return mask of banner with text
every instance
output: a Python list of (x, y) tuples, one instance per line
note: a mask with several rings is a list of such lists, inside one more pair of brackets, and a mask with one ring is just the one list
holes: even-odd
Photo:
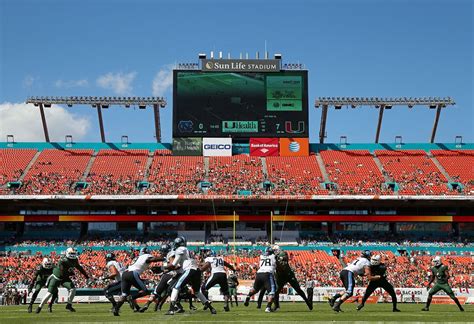
[(232, 138), (203, 138), (203, 156), (232, 156)]
[(279, 138), (250, 138), (250, 156), (279, 156)]

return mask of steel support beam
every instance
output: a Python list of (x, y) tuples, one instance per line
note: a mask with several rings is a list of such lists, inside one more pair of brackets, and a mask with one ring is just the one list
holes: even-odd
[(160, 115), (160, 110), (159, 112), (160, 107), (158, 104), (154, 104), (153, 106), (154, 110), (154, 114), (155, 130), (155, 135), (157, 143), (161, 143), (161, 134)]
[(384, 105), (381, 105), (379, 109), (380, 109), (379, 114), (377, 128), (376, 132), (375, 143), (379, 143), (379, 139), (381, 128), (383, 117), (383, 115), (385, 107)]
[(39, 106), (42, 122), (44, 134), (46, 142), (50, 142), (49, 134), (47, 126), (46, 117), (45, 118), (44, 108), (42, 103), (40, 103)]
[(321, 144), (325, 142), (324, 141), (326, 130), (326, 124), (328, 109), (328, 105), (322, 105), (322, 110), (320, 128), (319, 139)]
[(98, 104), (97, 103), (97, 108), (99, 124), (100, 129), (101, 139), (102, 143), (105, 143), (105, 135), (103, 123), (102, 113), (101, 109), (102, 109), (100, 105)]
[(436, 114), (432, 131), (430, 143), (434, 143), (435, 138), (438, 124), (442, 107), (442, 105), (438, 105), (437, 107)]

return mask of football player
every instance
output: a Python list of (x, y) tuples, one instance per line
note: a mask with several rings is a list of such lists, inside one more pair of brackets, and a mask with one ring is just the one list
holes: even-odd
[(350, 263), (342, 270), (340, 274), (340, 278), (346, 290), (343, 295), (339, 294), (334, 295), (330, 300), (329, 298), (329, 303), (333, 310), (337, 312), (341, 312), (340, 305), (353, 295), (354, 288), (355, 284), (355, 275), (363, 276), (365, 274), (366, 268), (370, 266), (371, 251), (366, 250), (362, 252), (360, 257)]
[[(128, 300), (129, 303), (135, 304), (135, 300), (140, 297), (147, 295), (147, 289), (144, 283), (140, 277), (142, 273), (148, 269), (151, 263), (162, 261), (165, 258), (159, 257), (155, 257), (149, 252), (148, 248), (144, 247), (140, 251), (139, 256), (133, 264), (128, 267), (129, 268), (122, 273), (121, 289), (122, 293), (120, 298), (113, 310), (114, 316), (119, 316), (119, 311), (124, 302)], [(134, 296), (131, 295), (130, 292), (132, 286), (138, 289), (138, 293)]]
[(367, 288), (360, 304), (358, 305), (357, 310), (361, 310), (364, 306), (366, 301), (373, 292), (378, 288), (382, 288), (389, 293), (390, 297), (391, 296), (393, 308), (393, 312), (401, 312), (397, 307), (397, 297), (393, 287), (386, 278), (386, 268), (385, 264), (381, 263), (381, 255), (375, 255), (371, 257), (370, 266), (365, 269), (365, 274), (369, 280), (369, 284)]
[[(432, 262), (433, 266), (431, 269), (431, 274), (427, 289), (429, 289), (429, 293), (426, 304), (422, 311), (428, 311), (432, 300), (433, 295), (442, 290), (455, 302), (458, 307), (460, 311), (464, 311), (464, 309), (457, 298), (449, 285), (448, 280), (450, 276), (448, 270), (448, 266), (443, 264), (440, 256), (436, 256)], [(436, 281), (434, 286), (430, 289), (430, 287), (434, 280)]]
[(114, 294), (120, 294), (121, 290), (122, 273), (125, 271), (125, 267), (124, 267), (117, 261), (114, 253), (107, 253), (106, 256), (106, 263), (107, 261), (106, 267), (110, 273), (104, 279), (115, 280), (107, 285), (104, 292), (106, 297), (112, 304), (114, 309), (116, 305), (116, 302), (114, 298)]
[(68, 291), (68, 299), (66, 309), (71, 312), (75, 312), (75, 309), (71, 306), (76, 292), (75, 286), (71, 278), (74, 274), (74, 269), (77, 269), (87, 280), (90, 277), (79, 263), (77, 250), (71, 247), (66, 250), (65, 256), (60, 259), (57, 266), (53, 270), (52, 275), (47, 279), (48, 292), (43, 299), (41, 303), (37, 308), (36, 313), (40, 313), (42, 308), (53, 295), (52, 303), (57, 298), (59, 285), (65, 287)]
[(52, 274), (53, 268), (53, 264), (50, 259), (44, 258), (41, 263), (37, 268), (32, 280), (28, 288), (28, 294), (30, 294), (34, 287), (34, 292), (30, 300), (28, 308), (28, 313), (32, 312), (33, 305), (41, 289), (46, 286), (47, 281), (48, 277)]
[[(277, 287), (276, 292), (274, 298), (274, 310), (278, 310), (280, 308), (279, 301), (279, 295), (285, 285), (286, 285), (288, 282), (303, 299), (311, 311), (313, 308), (312, 300), (309, 300), (304, 292), (301, 288), (299, 283), (293, 270), (289, 264), (289, 258), (287, 252), (281, 250), (279, 246), (275, 245), (273, 249), (276, 255), (276, 279)], [(262, 290), (261, 289), (260, 294), (258, 301), (259, 303), (258, 308), (260, 308), (261, 302), (266, 291)]]
[(268, 292), (268, 299), (267, 306), (265, 310), (266, 313), (272, 312), (272, 307), (273, 299), (276, 289), (275, 276), (276, 262), (276, 258), (273, 249), (269, 246), (260, 257), (259, 266), (253, 286), (250, 291), (244, 303), (246, 307), (249, 305), (250, 298), (258, 292), (263, 288)]
[(233, 306), (232, 296), (233, 298), (234, 296), (236, 306), (238, 306), (237, 289), (239, 282), (235, 271), (230, 271), (228, 279), (228, 281), (230, 300), (231, 306)]
[(224, 296), (224, 302), (225, 304), (224, 309), (227, 313), (229, 310), (229, 298), (230, 300), (228, 281), (226, 272), (225, 268), (229, 268), (231, 271), (235, 271), (234, 267), (230, 264), (224, 260), (223, 256), (217, 256), (211, 252), (211, 255), (204, 260), (204, 265), (199, 269), (203, 272), (211, 268), (211, 274), (204, 286), (202, 292), (206, 297), (208, 294), (208, 290), (218, 284), (221, 292)]
[(181, 276), (172, 290), (170, 308), (166, 315), (174, 315), (177, 310), (176, 305), (180, 291), (185, 288), (188, 283), (190, 285), (194, 293), (204, 306), (210, 310), (211, 314), (215, 314), (217, 313), (210, 303), (200, 290), (201, 280), (201, 272), (194, 257), (190, 253), (186, 246), (186, 239), (179, 235), (174, 241), (175, 253), (175, 257), (172, 263), (166, 266), (164, 270), (176, 270), (181, 268), (184, 272)]

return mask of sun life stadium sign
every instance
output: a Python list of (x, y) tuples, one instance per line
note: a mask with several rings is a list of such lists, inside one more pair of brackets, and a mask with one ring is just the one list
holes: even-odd
[(201, 59), (202, 67), (202, 71), (230, 72), (279, 72), (281, 67), (280, 65), (281, 61), (276, 59), (266, 59), (262, 60), (252, 59), (217, 59), (219, 60), (211, 59)]

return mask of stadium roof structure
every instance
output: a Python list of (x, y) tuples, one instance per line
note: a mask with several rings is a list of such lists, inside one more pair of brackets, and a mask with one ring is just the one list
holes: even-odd
[(64, 104), (71, 108), (74, 105), (90, 105), (98, 110), (98, 118), (101, 136), (101, 140), (104, 144), (106, 142), (102, 114), (102, 109), (106, 109), (113, 105), (119, 105), (128, 108), (132, 106), (137, 106), (141, 109), (146, 109), (148, 105), (153, 107), (154, 111), (155, 133), (156, 141), (161, 143), (161, 134), (160, 115), (159, 108), (165, 108), (167, 103), (163, 97), (101, 97), (81, 96), (59, 97), (40, 97), (36, 96), (27, 98), (26, 103), (39, 107), (42, 121), (45, 138), (46, 142), (50, 142), (46, 118), (44, 112), (44, 108), (50, 108), (54, 104)]
[(441, 109), (455, 104), (454, 100), (450, 97), (443, 98), (435, 97), (407, 97), (389, 98), (367, 97), (363, 98), (357, 97), (319, 97), (315, 102), (315, 108), (322, 108), (319, 137), (320, 143), (324, 143), (324, 139), (326, 136), (326, 125), (328, 109), (331, 105), (336, 109), (340, 109), (344, 106), (348, 106), (355, 108), (362, 106), (372, 106), (379, 110), (379, 115), (375, 139), (375, 143), (378, 143), (382, 124), (384, 109), (390, 109), (394, 106), (406, 106), (411, 109), (415, 106), (427, 106), (431, 109), (436, 109), (436, 113), (431, 135), (430, 143), (434, 143), (436, 133), (441, 111)]

